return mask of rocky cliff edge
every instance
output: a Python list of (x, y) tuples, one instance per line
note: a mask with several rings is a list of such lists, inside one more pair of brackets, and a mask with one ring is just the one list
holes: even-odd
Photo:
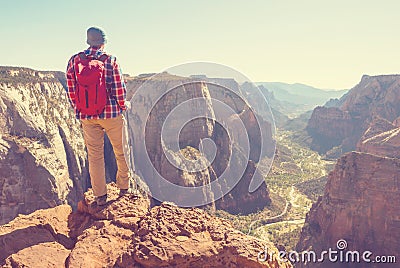
[(171, 203), (163, 203), (150, 209), (148, 199), (143, 198), (133, 199), (127, 196), (119, 197), (115, 183), (108, 185), (109, 202), (103, 207), (92, 206), (93, 196), (91, 190), (85, 193), (85, 199), (78, 204), (78, 211), (72, 212), (71, 206), (63, 205), (48, 209), (39, 210), (29, 215), (20, 215), (9, 223), (0, 227), (0, 267), (165, 267), (292, 267), (290, 263), (274, 258), (264, 262), (258, 261), (258, 252), (268, 249), (278, 251), (271, 243), (248, 236), (234, 229), (230, 222), (210, 215), (200, 209), (182, 209)]

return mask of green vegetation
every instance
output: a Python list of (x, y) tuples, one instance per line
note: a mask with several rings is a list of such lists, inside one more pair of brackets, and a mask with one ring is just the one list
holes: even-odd
[(222, 210), (217, 210), (214, 214), (215, 216), (223, 218), (228, 219), (232, 222), (235, 228), (247, 234), (248, 233), (253, 234), (253, 227), (250, 231), (250, 225), (254, 222), (260, 219), (264, 219), (273, 217), (279, 214), (284, 210), (285, 206), (285, 199), (273, 193), (270, 194), (272, 201), (271, 205), (256, 213), (245, 215), (234, 215)]
[(319, 154), (300, 145), (292, 139), (293, 133), (292, 131), (277, 130), (276, 136), (277, 144), (277, 150), (271, 170), (265, 180), (269, 190), (272, 201), (271, 205), (260, 212), (248, 215), (233, 215), (220, 211), (216, 211), (218, 216), (232, 220), (235, 227), (240, 230), (260, 238), (272, 241), (277, 245), (283, 246), (288, 250), (294, 249), (299, 237), (307, 213), (312, 205), (323, 192), (325, 186), (327, 174), (332, 167), (332, 163), (322, 159)]
[(282, 246), (289, 251), (294, 249), (300, 237), (300, 233), (304, 223), (304, 220), (297, 220), (299, 221), (285, 222), (281, 222), (274, 224), (264, 226), (257, 229), (255, 236), (264, 238), (267, 237), (272, 241), (273, 241), (276, 246)]
[(318, 199), (319, 196), (323, 195), (324, 187), (327, 181), (327, 175), (323, 177), (314, 179), (304, 182), (297, 184), (296, 183), (296, 188), (301, 192), (307, 196), (308, 198), (314, 202)]
[[(314, 185), (313, 189), (310, 189), (306, 195), (309, 196), (313, 196), (311, 193), (322, 194), (326, 180), (327, 178), (323, 179), (333, 167), (332, 161), (323, 160), (319, 154), (298, 144), (297, 142), (292, 139), (293, 133), (290, 131), (277, 130), (277, 151), (271, 171), (266, 178), (266, 182), (270, 190), (275, 192), (282, 196), (288, 196), (290, 189), (292, 186), (304, 193), (305, 187)], [(311, 200), (315, 201), (317, 197), (311, 198)]]

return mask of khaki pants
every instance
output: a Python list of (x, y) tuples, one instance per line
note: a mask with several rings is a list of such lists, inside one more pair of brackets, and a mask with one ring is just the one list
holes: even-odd
[(123, 136), (125, 124), (123, 115), (119, 115), (118, 117), (107, 119), (89, 119), (81, 120), (83, 130), (84, 138), (88, 153), (89, 171), (94, 196), (101, 196), (107, 193), (105, 174), (104, 149), (104, 132), (106, 133), (112, 145), (116, 160), (118, 170), (116, 176), (117, 186), (121, 189), (129, 189), (129, 170), (123, 149), (126, 144), (125, 139)]

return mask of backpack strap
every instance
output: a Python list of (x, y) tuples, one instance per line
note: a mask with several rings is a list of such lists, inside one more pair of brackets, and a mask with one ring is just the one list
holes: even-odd
[[(78, 56), (79, 56), (81, 60), (87, 60), (89, 58), (84, 52), (80, 52), (79, 54), (78, 52)], [(98, 59), (99, 60), (103, 62), (103, 63), (110, 57), (106, 54), (101, 55)]]
[(77, 55), (79, 56), (81, 60), (86, 60), (87, 58), (86, 54), (83, 52), (81, 52)]
[(98, 59), (99, 60), (103, 62), (103, 63), (110, 57), (106, 54), (101, 55)]

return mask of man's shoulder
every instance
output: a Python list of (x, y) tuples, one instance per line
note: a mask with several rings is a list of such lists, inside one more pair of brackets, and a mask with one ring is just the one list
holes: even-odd
[(78, 52), (74, 54), (71, 56), (69, 61), (71, 61), (78, 57), (79, 55), (80, 54), (85, 52), (83, 51), (79, 51), (81, 52)]
[[(105, 51), (101, 51), (101, 53), (97, 54), (97, 59), (99, 59), (99, 58), (104, 56), (105, 54), (107, 57), (106, 61), (110, 61), (108, 62), (113, 63), (116, 61), (116, 57), (112, 54), (109, 53)], [(84, 51), (85, 53), (87, 52), (85, 51)]]
[(113, 55), (106, 52), (103, 52), (102, 56), (103, 55), (107, 55), (109, 60), (114, 61), (116, 60), (116, 57)]

